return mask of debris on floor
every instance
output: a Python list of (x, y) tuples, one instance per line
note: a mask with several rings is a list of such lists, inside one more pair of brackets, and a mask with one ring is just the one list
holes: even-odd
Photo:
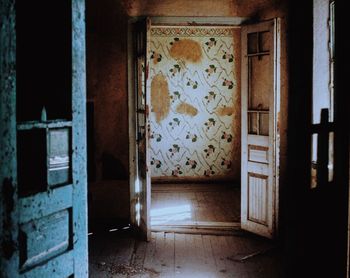
[(260, 255), (264, 255), (265, 254), (273, 249), (274, 249), (274, 247), (271, 247), (264, 249), (253, 252), (249, 254), (236, 254), (232, 256), (226, 258), (229, 260), (239, 262), (245, 262), (247, 260)]
[(152, 278), (153, 277), (158, 277), (160, 273), (154, 270), (155, 269), (150, 269), (137, 266), (132, 266), (124, 264), (117, 264), (101, 262), (99, 264), (98, 262), (98, 267), (102, 270), (106, 271), (113, 275), (120, 274), (130, 276), (142, 274), (150, 274)]

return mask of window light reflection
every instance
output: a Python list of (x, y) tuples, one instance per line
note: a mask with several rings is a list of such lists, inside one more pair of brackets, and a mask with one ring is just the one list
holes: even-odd
[(138, 227), (140, 224), (140, 217), (141, 211), (140, 213), (141, 207), (141, 206), (139, 202), (140, 201), (138, 201), (135, 206), (136, 216), (136, 220)]
[(140, 185), (140, 181), (138, 177), (136, 177), (135, 184), (135, 193), (140, 193), (140, 188), (141, 190)]

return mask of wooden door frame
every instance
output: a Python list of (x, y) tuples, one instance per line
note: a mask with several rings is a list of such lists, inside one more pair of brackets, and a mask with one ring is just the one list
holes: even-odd
[(134, 63), (133, 40), (133, 24), (138, 21), (142, 17), (133, 17), (128, 21), (127, 42), (127, 52), (128, 57), (127, 62), (128, 69), (127, 70), (128, 92), (128, 115), (129, 123), (128, 121), (129, 143), (129, 181), (130, 201), (129, 205), (130, 217), (130, 222), (133, 227), (137, 227), (136, 211), (135, 206), (135, 196), (136, 194), (134, 185), (136, 180), (137, 169), (136, 152), (137, 154), (136, 135), (136, 113), (135, 106), (136, 100), (135, 96), (136, 94), (135, 83), (133, 79), (134, 77)]
[[(134, 68), (134, 61), (132, 37), (132, 31), (133, 33), (132, 25), (139, 20), (145, 18), (145, 16), (139, 16), (135, 17), (131, 17), (128, 22), (127, 50), (128, 52), (128, 96), (129, 142), (129, 164), (130, 182), (129, 186), (130, 190), (130, 219), (131, 223), (134, 227), (137, 226), (137, 221), (135, 215), (135, 188), (134, 186), (136, 178), (136, 153), (137, 149), (136, 144), (136, 137), (135, 130), (136, 122), (135, 99), (135, 88), (133, 79), (134, 75), (133, 66)], [(179, 17), (165, 16), (163, 17), (158, 16), (154, 17), (150, 17), (152, 25), (170, 25), (168, 26), (185, 25), (189, 26), (194, 25), (202, 26), (209, 25), (224, 25), (241, 27), (243, 23), (250, 19), (246, 17)], [(146, 89), (146, 94), (150, 93)], [(281, 47), (279, 43), (277, 47)], [(151, 192), (151, 188), (147, 191)]]
[[(129, 141), (129, 189), (130, 195), (129, 204), (130, 218), (130, 222), (133, 228), (137, 233), (141, 233), (140, 227), (140, 219), (137, 219), (137, 212), (136, 207), (138, 204), (137, 199), (139, 194), (136, 190), (135, 186), (138, 175), (137, 171), (138, 165), (137, 156), (138, 148), (136, 140), (136, 124), (137, 119), (136, 114), (136, 97), (137, 91), (136, 91), (134, 78), (135, 76), (135, 61), (134, 48), (133, 35), (134, 29), (133, 27), (135, 23), (146, 18), (147, 17), (141, 16), (132, 17), (128, 20), (127, 43), (127, 50), (128, 60), (127, 64), (128, 68), (127, 70), (128, 88), (128, 115), (129, 123), (128, 121)], [(150, 200), (150, 193), (145, 197), (149, 199), (146, 202), (148, 207), (150, 207)], [(146, 240), (150, 240), (150, 232), (147, 231)], [(147, 134), (146, 139), (147, 141)]]

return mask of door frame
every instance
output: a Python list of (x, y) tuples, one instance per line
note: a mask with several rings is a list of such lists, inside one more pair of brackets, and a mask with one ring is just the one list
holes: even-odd
[[(127, 71), (128, 93), (128, 117), (129, 121), (128, 125), (129, 139), (129, 188), (130, 196), (129, 200), (130, 222), (133, 228), (137, 233), (142, 234), (142, 231), (140, 225), (140, 215), (137, 209), (140, 209), (138, 201), (139, 195), (142, 187), (138, 179), (138, 150), (136, 130), (137, 126), (136, 96), (137, 90), (134, 79), (135, 75), (135, 61), (133, 35), (134, 30), (133, 25), (139, 21), (143, 20), (147, 17), (141, 16), (136, 17), (132, 17), (128, 20), (127, 41)], [(150, 229), (147, 228), (148, 223), (146, 223), (146, 235), (142, 236), (148, 241), (150, 240)], [(150, 194), (146, 194), (146, 209), (150, 209)], [(145, 189), (150, 192), (150, 188)], [(138, 190), (136, 187), (137, 184)]]
[[(133, 80), (134, 73), (133, 68), (134, 64), (134, 60), (132, 38), (132, 24), (146, 17), (140, 16), (136, 17), (131, 17), (128, 22), (128, 37), (127, 41), (128, 59), (128, 97), (129, 131), (129, 161), (130, 183), (130, 217), (132, 226), (137, 226), (135, 203), (135, 196), (136, 166), (137, 168), (136, 153), (137, 149), (136, 144), (136, 139), (135, 128), (136, 122), (135, 99), (135, 88)], [(221, 25), (228, 25), (240, 27), (250, 19), (247, 17), (188, 17), (157, 16), (153, 17), (149, 17), (151, 20), (151, 25)], [(281, 29), (280, 19), (273, 19), (278, 22), (274, 40), (275, 46), (279, 48), (275, 51), (280, 55), (280, 27)], [(277, 82), (274, 86), (280, 88), (280, 56), (276, 65), (279, 69), (274, 72), (274, 77)], [(280, 107), (280, 98), (278, 98), (278, 103), (275, 103), (276, 114), (275, 119), (277, 123), (275, 126), (278, 130), (279, 116), (279, 110), (276, 109)], [(279, 191), (278, 180), (276, 177), (276, 190), (274, 193), (276, 196), (276, 201), (275, 205), (278, 206)], [(276, 160), (274, 167), (275, 173), (279, 174), (279, 160)], [(275, 224), (278, 228), (278, 212), (275, 216), (276, 220)], [(279, 136), (273, 139), (279, 144), (280, 140)], [(151, 194), (151, 188), (146, 190)], [(146, 89), (146, 94), (150, 94), (149, 93)], [(279, 37), (275, 37), (277, 33)]]

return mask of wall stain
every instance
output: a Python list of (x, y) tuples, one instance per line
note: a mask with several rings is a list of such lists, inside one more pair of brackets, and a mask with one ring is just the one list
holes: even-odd
[[(162, 60), (158, 65), (150, 61), (150, 71), (152, 76), (160, 72), (167, 76), (169, 88), (171, 95), (171, 114), (161, 123), (161, 127), (172, 134), (165, 133), (156, 128), (153, 133), (155, 140), (151, 140), (151, 148), (158, 151), (151, 153), (154, 159), (151, 169), (152, 178), (156, 180), (170, 181), (177, 176), (185, 180), (203, 180), (208, 178), (214, 180), (219, 179), (240, 181), (240, 112), (240, 82), (239, 78), (240, 60), (240, 30), (232, 27), (208, 26), (201, 26), (195, 27), (183, 27), (179, 30), (177, 26), (158, 27), (158, 26), (151, 27), (151, 45), (162, 46)], [(198, 43), (201, 48), (201, 61), (198, 56), (194, 59), (185, 59), (183, 53), (177, 54), (177, 46), (182, 52), (183, 42)], [(178, 165), (174, 165), (163, 159), (166, 155), (177, 160), (181, 157), (186, 157), (187, 161), (181, 161)], [(208, 76), (205, 72), (210, 73), (205, 69), (212, 69), (211, 65), (216, 68), (215, 74)], [(196, 71), (203, 73), (203, 78), (192, 76)], [(212, 34), (213, 30), (220, 30), (223, 35), (217, 36)], [(155, 117), (150, 117), (152, 125), (158, 126)], [(187, 46), (186, 51), (193, 55), (193, 47)], [(233, 83), (227, 83), (222, 77), (226, 70), (228, 81)], [(200, 60), (198, 64), (190, 63), (195, 59)], [(187, 103), (193, 107), (186, 107)], [(225, 56), (225, 52), (231, 56)], [(221, 107), (220, 112), (216, 111)], [(179, 84), (183, 85), (183, 89)]]
[(215, 111), (219, 114), (217, 115), (224, 116), (231, 116), (234, 112), (234, 107), (220, 107)]
[(170, 96), (169, 92), (168, 83), (165, 77), (161, 74), (157, 74), (152, 80), (151, 85), (151, 103), (152, 109), (151, 111), (155, 113), (155, 117), (158, 124), (159, 123), (165, 118), (166, 118), (170, 110)]
[(199, 43), (193, 40), (189, 39), (183, 39), (175, 41), (174, 41), (171, 48), (170, 49), (169, 53), (172, 58), (181, 60), (193, 63), (198, 63), (201, 61), (202, 57), (202, 52), (201, 47)]
[(191, 105), (187, 103), (183, 102), (177, 106), (176, 111), (178, 113), (188, 115), (193, 117), (194, 116), (198, 114), (198, 109)]

